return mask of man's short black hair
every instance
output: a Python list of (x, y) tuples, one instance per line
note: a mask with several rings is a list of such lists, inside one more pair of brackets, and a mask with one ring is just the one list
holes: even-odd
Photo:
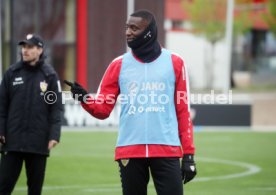
[(155, 20), (154, 16), (150, 11), (143, 9), (142, 10), (138, 10), (131, 14), (130, 16), (136, 17), (140, 17), (149, 22), (150, 23), (153, 19)]

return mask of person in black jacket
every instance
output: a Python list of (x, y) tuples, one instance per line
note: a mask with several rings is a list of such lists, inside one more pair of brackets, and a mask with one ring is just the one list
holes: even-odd
[(6, 195), (11, 194), (18, 179), (24, 161), (26, 170), (28, 190), (29, 195), (41, 195), (45, 173), (47, 158), (51, 149), (59, 143), (61, 130), (61, 118), (63, 109), (62, 106), (60, 81), (56, 72), (51, 66), (45, 63), (44, 47), (44, 43), (40, 35), (30, 34), (25, 39), (19, 42), (21, 49), (21, 60), (15, 64), (11, 65), (4, 75), (0, 87), (0, 140), (1, 150), (0, 173), (0, 195)]

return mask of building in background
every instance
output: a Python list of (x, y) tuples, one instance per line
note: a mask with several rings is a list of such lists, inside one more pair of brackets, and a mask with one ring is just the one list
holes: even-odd
[[(49, 61), (57, 71), (61, 79), (76, 80), (86, 87), (92, 93), (96, 92), (100, 80), (111, 60), (127, 50), (125, 38), (125, 23), (129, 14), (138, 9), (149, 9), (155, 14), (158, 23), (159, 39), (162, 45), (184, 57), (189, 69), (192, 92), (198, 89), (221, 89), (225, 79), (229, 79), (222, 74), (227, 63), (226, 52), (226, 42), (224, 37), (212, 48), (207, 39), (194, 33), (189, 12), (181, 5), (185, 1), (193, 3), (199, 0), (92, 0), (0, 0), (0, 24), (1, 28), (0, 67), (3, 73), (11, 63), (13, 63), (19, 59), (18, 40), (22, 40), (27, 33), (36, 33), (41, 34), (47, 44), (46, 54), (50, 56)], [(247, 12), (250, 16), (252, 24), (247, 32), (233, 37), (231, 68), (234, 73), (240, 73), (245, 81), (249, 79), (251, 83), (264, 84), (275, 84), (276, 74), (276, 48), (275, 37), (272, 33), (268, 24), (264, 21), (262, 16), (267, 12), (267, 2), (272, 0), (234, 0), (238, 3), (235, 7), (235, 20), (240, 13)], [(213, 121), (212, 125), (223, 125), (216, 122), (224, 121), (217, 118), (221, 116), (230, 120), (222, 123), (229, 125), (267, 124), (267, 116), (253, 105), (253, 118), (251, 120), (251, 102), (236, 109), (235, 105), (224, 105), (218, 108), (219, 105), (191, 105), (194, 110), (194, 121), (196, 125), (205, 125)], [(119, 106), (115, 107), (114, 111), (108, 119), (104, 121), (94, 119), (77, 105), (65, 104), (65, 124), (72, 126), (99, 126), (103, 125), (114, 126), (118, 125)], [(252, 122), (254, 118), (262, 118), (254, 113), (260, 113), (266, 119), (259, 122)], [(206, 2), (216, 0), (200, 0)], [(223, 114), (230, 114), (229, 118)], [(69, 89), (63, 86), (63, 90)], [(206, 63), (212, 64), (208, 67)], [(268, 108), (273, 104), (269, 103)], [(209, 62), (214, 59), (214, 63)], [(262, 108), (267, 108), (260, 104)], [(275, 121), (273, 117), (270, 121)], [(211, 116), (213, 119), (207, 118)]]
[(76, 49), (76, 22), (75, 18), (76, 12), (75, 10), (76, 4), (75, 0), (61, 0), (57, 1), (53, 0), (42, 0), (38, 1), (34, 0), (1, 0), (1, 30), (2, 40), (1, 44), (2, 52), (2, 59), (1, 63), (3, 70), (6, 70), (10, 64), (14, 63), (20, 59), (19, 52), (18, 41), (22, 39), (27, 33), (39, 33), (45, 40), (46, 44), (46, 55), (52, 57), (47, 59), (54, 67), (58, 73), (61, 79), (66, 78), (74, 78), (75, 73)]
[[(276, 86), (276, 34), (273, 34), (265, 18), (268, 14), (269, 9), (268, 4), (272, 3), (276, 4), (274, 0), (235, 0), (234, 13), (234, 21), (241, 21), (239, 25), (233, 28), (242, 28), (243, 32), (234, 34), (232, 48), (231, 69), (233, 78), (232, 87), (240, 84), (246, 86), (251, 85), (271, 85)], [(166, 0), (165, 11), (166, 44), (168, 48), (174, 50), (184, 56), (189, 66), (191, 78), (192, 89), (204, 89), (208, 88), (217, 89), (221, 89), (226, 78), (222, 73), (226, 63), (226, 43), (224, 37), (215, 43), (213, 50), (210, 43), (207, 39), (194, 33), (197, 29), (193, 28), (191, 12), (183, 6), (183, 2), (188, 2), (192, 5), (201, 0)], [(217, 16), (217, 21), (225, 22), (226, 12), (223, 16)], [(220, 1), (214, 0), (200, 1), (207, 4), (209, 4)], [(204, 19), (203, 27), (210, 21), (207, 15)], [(226, 10), (226, 8), (222, 7), (218, 9)], [(276, 16), (273, 17), (276, 25)], [(212, 60), (212, 49), (214, 56)], [(226, 0), (224, 0), (226, 6)]]
[[(226, 63), (225, 50), (226, 46), (224, 38), (216, 43), (213, 50), (207, 40), (194, 34), (190, 20), (190, 14), (182, 5), (183, 1), (195, 2), (198, 0), (121, 0), (117, 1), (111, 0), (39, 0), (1, 0), (1, 36), (2, 72), (19, 58), (18, 52), (17, 41), (22, 39), (25, 34), (34, 32), (42, 35), (48, 44), (46, 53), (51, 57), (49, 61), (59, 73), (61, 79), (77, 80), (92, 92), (96, 91), (105, 70), (112, 59), (126, 51), (125, 34), (124, 26), (129, 12), (142, 8), (151, 10), (156, 15), (159, 29), (159, 37), (162, 45), (182, 55), (189, 65), (191, 78), (191, 89), (201, 89), (208, 88), (221, 89), (224, 77), (221, 73)], [(267, 0), (235, 0), (235, 19), (239, 20), (239, 13), (249, 13), (252, 24), (247, 33), (234, 37), (233, 41), (231, 66), (232, 72), (245, 72), (250, 74), (254, 83), (274, 83), (276, 71), (276, 44), (275, 37), (271, 32), (263, 17), (267, 10)], [(211, 58), (213, 51), (215, 59)], [(213, 59), (214, 63), (210, 63)]]
[(22, 40), (24, 35), (30, 33), (38, 33), (45, 39), (47, 49), (46, 54), (48, 53), (50, 57), (49, 61), (57, 71), (61, 79), (74, 80), (78, 81), (92, 92), (96, 92), (98, 86), (106, 68), (113, 59), (126, 51), (125, 28), (128, 12), (142, 8), (151, 10), (156, 16), (159, 26), (159, 38), (164, 45), (164, 31), (163, 27), (164, 15), (164, 0), (121, 0), (117, 1), (111, 0), (45, 0), (1, 0), (1, 38), (2, 58), (1, 62), (3, 71), (7, 69), (10, 64), (16, 62), (19, 58), (19, 53), (17, 44), (18, 40)]

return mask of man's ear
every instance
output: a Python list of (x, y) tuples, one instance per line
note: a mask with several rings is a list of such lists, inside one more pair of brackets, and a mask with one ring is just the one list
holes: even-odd
[(41, 55), (43, 51), (43, 48), (39, 47), (38, 48), (39, 55)]

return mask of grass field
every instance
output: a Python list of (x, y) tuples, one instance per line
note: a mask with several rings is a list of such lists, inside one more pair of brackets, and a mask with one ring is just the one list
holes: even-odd
[[(253, 132), (249, 131), (233, 132), (199, 132), (195, 132), (196, 158), (198, 174), (195, 180), (185, 186), (185, 195), (267, 195), (276, 194), (276, 132)], [(117, 164), (113, 159), (117, 132), (63, 132), (62, 137), (61, 144), (53, 150), (48, 162), (43, 195), (84, 195), (88, 194), (103, 195), (120, 195), (121, 191), (119, 173)], [(25, 185), (26, 181), (24, 171), (23, 171), (13, 194), (18, 195), (26, 194), (26, 189)], [(149, 195), (156, 195), (152, 182), (149, 183)]]

